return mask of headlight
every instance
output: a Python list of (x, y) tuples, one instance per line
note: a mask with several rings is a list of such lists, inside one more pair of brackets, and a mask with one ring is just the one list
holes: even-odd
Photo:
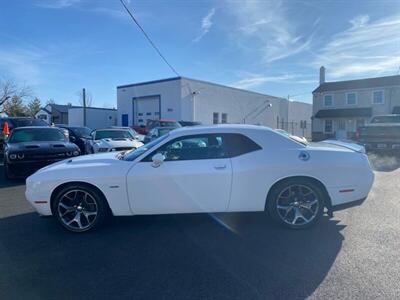
[(21, 153), (17, 155), (18, 159), (23, 159), (24, 158), (24, 154), (22, 153)]
[(70, 151), (69, 151), (65, 153), (67, 157), (68, 156), (72, 156), (72, 152)]
[(98, 152), (107, 152), (108, 150), (108, 148), (100, 148), (99, 147)]
[(17, 155), (15, 154), (10, 154), (9, 157), (11, 159), (16, 159), (17, 157)]
[(113, 148), (109, 150), (111, 151), (109, 152), (113, 152), (116, 151), (116, 150), (117, 149)]
[(76, 156), (80, 155), (79, 154), (79, 151), (75, 150), (74, 152), (73, 150), (73, 155)]

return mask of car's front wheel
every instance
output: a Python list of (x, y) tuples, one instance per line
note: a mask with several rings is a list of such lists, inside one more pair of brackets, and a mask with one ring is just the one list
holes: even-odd
[(326, 195), (320, 186), (314, 182), (310, 180), (300, 178), (298, 179), (290, 179), (282, 182), (273, 187), (267, 199), (267, 209), (270, 215), (279, 223), (287, 227), (294, 229), (300, 229), (307, 228), (315, 224), (319, 220), (323, 213)]
[(53, 213), (61, 225), (68, 230), (74, 232), (85, 232), (93, 229), (101, 225), (104, 221), (108, 212), (108, 207), (103, 195), (100, 192), (93, 188), (85, 185), (74, 185), (72, 186), (68, 186), (60, 190), (55, 197), (53, 203)]

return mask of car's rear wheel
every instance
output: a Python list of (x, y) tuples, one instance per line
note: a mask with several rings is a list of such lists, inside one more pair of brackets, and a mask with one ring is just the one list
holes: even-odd
[(290, 179), (278, 184), (272, 189), (267, 201), (267, 208), (270, 215), (280, 224), (293, 229), (300, 229), (307, 228), (315, 224), (319, 220), (323, 213), (326, 195), (320, 186), (314, 182), (310, 180), (300, 178), (298, 179)]
[(108, 207), (103, 195), (95, 189), (84, 185), (76, 185), (72, 186), (69, 186), (58, 192), (53, 201), (53, 212), (60, 224), (69, 231), (76, 232), (85, 232), (99, 227), (104, 221), (108, 212)]

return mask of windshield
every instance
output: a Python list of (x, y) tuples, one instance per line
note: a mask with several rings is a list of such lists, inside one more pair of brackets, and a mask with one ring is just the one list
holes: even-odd
[(106, 138), (115, 139), (120, 139), (133, 138), (129, 131), (125, 130), (100, 130), (95, 132), (95, 140), (106, 139)]
[(393, 115), (391, 116), (378, 116), (374, 117), (371, 121), (371, 123), (400, 123), (400, 115)]
[(161, 142), (168, 137), (168, 135), (164, 135), (140, 147), (135, 150), (131, 150), (131, 151), (124, 153), (126, 154), (121, 157), (125, 160), (130, 161), (136, 160), (135, 159), (147, 151)]
[(70, 129), (76, 136), (81, 137), (88, 137), (92, 131), (90, 128), (86, 127), (73, 127), (75, 128), (70, 128)]
[(48, 128), (40, 128), (36, 129), (30, 129), (14, 130), (10, 137), (9, 142), (12, 143), (28, 142), (35, 141), (66, 141), (66, 137), (60, 130)]

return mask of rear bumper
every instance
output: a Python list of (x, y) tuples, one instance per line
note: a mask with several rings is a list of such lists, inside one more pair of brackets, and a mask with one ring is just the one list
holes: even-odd
[(334, 211), (338, 211), (353, 207), (362, 205), (367, 198), (366, 196), (365, 198), (364, 198), (350, 202), (337, 205), (334, 206), (329, 210)]

